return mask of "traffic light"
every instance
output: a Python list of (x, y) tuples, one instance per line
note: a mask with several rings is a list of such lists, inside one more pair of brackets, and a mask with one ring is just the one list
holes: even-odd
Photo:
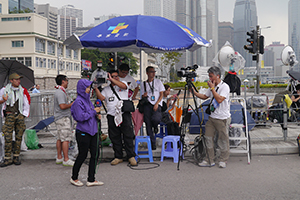
[(118, 60), (117, 65), (118, 67), (124, 62), (125, 58), (124, 56), (118, 56), (117, 59)]
[(244, 49), (249, 51), (249, 53), (256, 54), (257, 50), (257, 31), (253, 30), (249, 31), (251, 32), (247, 32), (247, 35), (251, 37), (249, 38), (247, 38), (247, 42), (251, 43), (247, 45), (244, 45)]
[(264, 36), (260, 35), (262, 36), (259, 36), (259, 52), (260, 54), (264, 54)]
[(112, 51), (109, 55), (109, 66), (113, 66), (114, 68), (115, 64), (115, 53), (113, 52)]

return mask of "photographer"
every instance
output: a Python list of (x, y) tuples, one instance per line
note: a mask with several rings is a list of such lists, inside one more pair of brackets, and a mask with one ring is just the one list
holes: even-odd
[(111, 139), (113, 146), (114, 154), (115, 158), (112, 160), (111, 165), (116, 165), (123, 162), (123, 147), (125, 149), (129, 163), (133, 166), (138, 165), (135, 159), (135, 155), (133, 143), (134, 136), (130, 112), (121, 112), (120, 102), (118, 99), (118, 97), (123, 100), (128, 100), (128, 86), (126, 82), (121, 82), (119, 78), (118, 72), (116, 70), (112, 70), (108, 74), (109, 76), (108, 80), (111, 82), (110, 86), (106, 86), (102, 91), (96, 90), (96, 95), (101, 101), (105, 101), (107, 108), (107, 117), (109, 138)]
[(192, 88), (193, 91), (196, 96), (204, 100), (210, 97), (212, 98), (211, 102), (209, 106), (211, 113), (208, 120), (205, 125), (205, 139), (208, 152), (208, 157), (198, 165), (202, 167), (213, 166), (215, 165), (214, 159), (215, 155), (214, 148), (214, 138), (217, 131), (218, 135), (218, 146), (221, 152), (219, 163), (220, 168), (226, 168), (226, 163), (229, 157), (229, 138), (228, 134), (229, 126), (231, 120), (229, 99), (230, 89), (228, 85), (220, 79), (221, 75), (221, 71), (219, 67), (213, 66), (208, 69), (209, 79), (210, 79), (207, 83), (210, 89), (205, 94), (201, 94), (197, 92)]

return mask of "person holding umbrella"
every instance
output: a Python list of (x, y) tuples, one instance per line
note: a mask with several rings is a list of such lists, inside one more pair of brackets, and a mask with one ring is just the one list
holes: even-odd
[[(20, 148), (23, 134), (26, 128), (25, 121), (25, 117), (29, 117), (30, 103), (30, 96), (26, 88), (22, 87), (20, 83), (21, 76), (16, 73), (12, 73), (9, 77), (10, 82), (4, 87), (0, 90), (0, 103), (2, 106), (3, 114), (5, 118), (5, 122), (2, 130), (4, 134), (5, 138), (5, 153), (4, 162), (0, 164), (0, 167), (5, 167), (12, 164), (19, 165), (21, 164), (20, 157)], [(15, 142), (13, 145), (12, 140), (13, 130), (15, 130)], [(13, 155), (13, 160), (12, 157), (12, 153)]]

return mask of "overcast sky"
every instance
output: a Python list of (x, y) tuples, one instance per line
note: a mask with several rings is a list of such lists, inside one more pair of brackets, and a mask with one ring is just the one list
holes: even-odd
[[(143, 0), (71, 0), (34, 0), (35, 3), (39, 4), (43, 4), (48, 3), (52, 6), (59, 8), (64, 5), (71, 4), (78, 8), (83, 9), (84, 21), (84, 27), (94, 22), (94, 17), (99, 16), (113, 14), (130, 15), (139, 14), (143, 14)], [(279, 41), (283, 44), (288, 45), (288, 0), (256, 0), (256, 4), (258, 17), (258, 25), (263, 28), (263, 27), (272, 26), (268, 29), (262, 29), (262, 33), (265, 37), (265, 45), (269, 45), (274, 41)], [(219, 21), (228, 21), (232, 22), (233, 16), (233, 12), (235, 0), (219, 0)], [(211, 39), (210, 37), (205, 39)]]

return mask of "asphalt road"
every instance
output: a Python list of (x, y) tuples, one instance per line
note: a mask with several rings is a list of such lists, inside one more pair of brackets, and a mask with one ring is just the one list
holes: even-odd
[[(300, 177), (299, 167), (300, 157), (296, 154), (291, 155), (263, 156), (253, 156), (250, 165), (248, 165), (245, 156), (231, 156), (228, 162), (227, 168), (222, 169), (215, 166), (211, 168), (201, 168), (187, 161), (180, 162), (180, 171), (177, 170), (177, 164), (173, 163), (171, 159), (165, 159), (164, 162), (156, 161), (160, 166), (154, 169), (142, 170), (133, 170), (128, 167), (126, 161), (116, 166), (112, 166), (107, 162), (100, 164), (96, 175), (96, 179), (104, 182), (104, 186), (86, 187), (77, 187), (70, 184), (69, 180), (71, 176), (72, 167), (65, 167), (55, 164), (55, 160), (24, 160), (21, 166), (12, 165), (5, 168), (0, 168), (0, 199), (113, 199), (220, 199), (225, 200), (244, 199), (299, 199)], [(84, 163), (81, 170), (79, 179), (86, 183), (88, 166)], [(156, 166), (153, 164), (139, 164), (138, 169), (146, 168)], [(145, 158), (142, 163), (149, 163)]]

